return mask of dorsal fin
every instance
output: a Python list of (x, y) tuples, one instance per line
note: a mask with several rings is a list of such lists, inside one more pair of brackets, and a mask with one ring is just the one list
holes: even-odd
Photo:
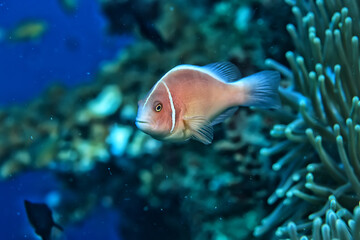
[(185, 124), (188, 125), (189, 129), (191, 130), (192, 136), (193, 139), (201, 142), (206, 145), (211, 143), (213, 139), (213, 128), (211, 123), (203, 117), (201, 116), (196, 116), (192, 117), (184, 117)]
[(240, 79), (241, 78), (241, 74), (238, 68), (233, 64), (229, 62), (216, 62), (218, 63), (213, 63), (200, 67), (204, 69), (219, 77), (222, 81), (227, 82), (232, 82)]

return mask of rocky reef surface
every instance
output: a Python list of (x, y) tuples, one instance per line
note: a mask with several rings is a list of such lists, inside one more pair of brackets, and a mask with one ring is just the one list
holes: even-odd
[[(358, 63), (357, 45), (359, 6), (355, 1), (331, 1), (326, 7), (322, 1), (295, 1), (269, 0), (227, 1), (201, 0), (193, 1), (161, 0), (156, 4), (158, 15), (150, 17), (160, 34), (172, 46), (162, 51), (150, 41), (139, 34), (134, 44), (119, 53), (118, 58), (102, 63), (93, 83), (73, 89), (67, 89), (60, 85), (54, 85), (38, 98), (23, 105), (6, 107), (0, 110), (0, 177), (4, 181), (22, 172), (37, 169), (47, 169), (53, 172), (62, 183), (62, 189), (57, 189), (60, 200), (55, 209), (57, 221), (64, 225), (84, 219), (98, 205), (118, 211), (124, 219), (118, 229), (123, 239), (252, 239), (304, 238), (323, 239), (357, 237), (356, 230), (360, 229), (360, 213), (358, 208), (353, 211), (359, 200), (358, 154), (356, 150), (359, 140), (359, 107), (357, 73), (349, 65)], [(138, 131), (134, 125), (138, 101), (166, 71), (181, 63), (203, 65), (217, 61), (230, 61), (238, 66), (244, 76), (268, 67), (278, 69), (283, 75), (281, 94), (284, 107), (281, 111), (255, 111), (241, 107), (234, 116), (215, 128), (216, 133), (213, 145), (206, 146), (192, 141), (181, 144), (162, 143)], [(338, 47), (339, 62), (332, 60), (336, 57), (325, 53), (328, 49)], [(330, 143), (324, 150), (322, 140)], [(297, 23), (297, 29), (292, 25), (285, 26), (290, 22)], [(349, 43), (356, 50), (353, 56)], [(107, 5), (111, 0), (102, 2)], [(339, 70), (340, 64), (345, 71)]]

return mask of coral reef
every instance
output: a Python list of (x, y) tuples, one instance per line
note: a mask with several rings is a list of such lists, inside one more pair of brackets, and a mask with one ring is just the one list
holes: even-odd
[(357, 1), (287, 1), (291, 6), (297, 25), (288, 24), (287, 29), (292, 38), (296, 48), (295, 52), (286, 52), (291, 71), (273, 60), (267, 60), (268, 65), (281, 71), (286, 78), (286, 88), (281, 89), (282, 99), (287, 106), (287, 112), (290, 118), (274, 126), (271, 134), (278, 142), (271, 147), (262, 149), (261, 154), (278, 160), (271, 166), (281, 179), (276, 190), (268, 199), (269, 204), (276, 204), (275, 210), (255, 229), (254, 236), (259, 236), (281, 225), (275, 233), (280, 238), (289, 237), (293, 239), (309, 239), (359, 239), (360, 162), (359, 145), (360, 141), (359, 62), (359, 5)]
[[(249, 239), (255, 226), (265, 214), (261, 203), (268, 193), (268, 189), (272, 189), (273, 178), (269, 175), (262, 174), (269, 171), (270, 167), (258, 154), (260, 148), (269, 145), (263, 139), (263, 133), (269, 126), (263, 122), (261, 118), (256, 114), (249, 116), (245, 109), (242, 109), (230, 120), (225, 123), (226, 134), (225, 139), (215, 141), (214, 148), (210, 150), (197, 143), (191, 148), (179, 145), (171, 154), (167, 154), (150, 169), (145, 170), (140, 173), (140, 178), (143, 183), (139, 193), (148, 199), (150, 208), (163, 208), (167, 211), (164, 204), (169, 201), (169, 195), (176, 198), (181, 210), (180, 216), (189, 224), (191, 232), (191, 239), (216, 239), (220, 238), (233, 239)], [(249, 138), (246, 133), (251, 131), (253, 137)]]
[[(296, 43), (296, 53), (286, 54), (294, 73), (270, 59), (268, 64), (279, 69), (287, 78), (283, 85), (290, 85), (282, 91), (283, 102), (289, 105), (287, 111), (266, 113), (271, 117), (262, 116), (242, 107), (230, 120), (215, 128), (217, 138), (209, 148), (198, 143), (174, 144), (161, 143), (138, 131), (133, 123), (136, 112), (136, 103), (166, 71), (181, 63), (202, 65), (217, 61), (229, 60), (238, 66), (244, 76), (264, 68), (265, 55), (284, 63), (283, 54), (292, 47), (284, 28), (290, 14), (289, 7), (280, 0), (215, 1), (209, 0), (185, 1), (181, 0), (159, 0), (160, 11), (154, 22), (166, 41), (172, 43), (172, 48), (161, 52), (147, 40), (140, 38), (131, 46), (120, 52), (117, 58), (101, 65), (95, 82), (72, 90), (54, 86), (37, 99), (23, 106), (14, 106), (0, 110), (0, 178), (5, 179), (28, 169), (49, 168), (63, 181), (63, 189), (59, 189), (59, 205), (55, 206), (61, 224), (82, 220), (98, 205), (115, 209), (125, 218), (119, 229), (125, 239), (178, 239), (251, 239), (255, 227), (271, 209), (264, 201), (268, 196), (270, 204), (277, 205), (274, 211), (254, 232), (261, 239), (270, 239), (275, 228), (283, 224), (276, 234), (297, 239), (296, 234), (307, 234), (312, 224), (311, 220), (322, 218), (331, 228), (332, 237), (343, 232), (335, 230), (333, 222), (339, 222), (339, 229), (344, 229), (342, 220), (352, 220), (348, 223), (349, 229), (357, 229), (359, 216), (358, 209), (352, 212), (358, 198), (352, 185), (344, 183), (351, 177), (338, 159), (336, 146), (349, 158), (350, 166), (354, 165), (352, 154), (359, 141), (358, 112), (359, 99), (352, 102), (352, 82), (343, 82), (348, 77), (343, 70), (352, 64), (346, 62), (346, 56), (354, 52), (343, 44), (345, 60), (335, 60), (342, 54), (325, 51), (339, 45), (338, 34), (344, 39), (352, 36), (342, 30), (354, 10), (342, 13), (327, 23), (324, 19), (341, 10), (336, 4), (327, 6), (325, 11), (309, 2), (290, 2), (294, 7), (295, 19), (298, 23), (298, 33), (290, 24), (289, 30)], [(274, 128), (270, 135), (280, 138), (278, 144), (272, 147), (269, 132), (275, 117), (283, 122)], [(321, 24), (330, 24), (333, 37), (327, 37)], [(303, 25), (301, 15), (309, 12), (309, 8), (315, 9), (312, 16), (306, 16)], [(283, 157), (271, 166), (268, 156)], [(317, 211), (315, 218), (306, 221), (306, 215)], [(349, 138), (355, 138), (354, 145), (349, 144)], [(329, 127), (336, 123), (340, 125), (333, 130)], [(345, 149), (341, 145), (340, 137), (344, 139)], [(350, 92), (338, 91), (338, 86)], [(278, 178), (281, 184), (275, 189)], [(346, 99), (343, 105), (338, 99)], [(330, 40), (323, 46), (319, 43)], [(320, 54), (319, 63), (315, 54)], [(353, 120), (345, 122), (349, 116)], [(352, 115), (343, 115), (343, 111)]]

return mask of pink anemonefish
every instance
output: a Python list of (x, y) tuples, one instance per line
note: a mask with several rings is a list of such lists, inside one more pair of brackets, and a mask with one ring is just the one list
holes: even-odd
[(144, 100), (139, 101), (138, 106), (138, 111), (136, 119), (136, 125), (139, 129), (157, 139), (165, 141), (178, 142), (187, 140), (192, 138), (206, 144), (211, 144), (213, 137), (213, 125), (223, 122), (226, 118), (230, 116), (237, 110), (238, 106), (252, 106), (264, 108), (278, 108), (281, 106), (278, 93), (280, 74), (275, 71), (263, 71), (244, 78), (240, 79), (240, 72), (236, 66), (228, 62), (215, 63), (204, 66), (184, 65), (180, 65), (172, 69), (163, 76), (152, 88)]

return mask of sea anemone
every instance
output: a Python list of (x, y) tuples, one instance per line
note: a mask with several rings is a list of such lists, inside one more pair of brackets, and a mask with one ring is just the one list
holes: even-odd
[(360, 14), (358, 1), (352, 0), (289, 1), (296, 21), (296, 26), (288, 23), (287, 28), (295, 46), (296, 51), (285, 53), (290, 66), (290, 70), (271, 59), (266, 61), (267, 65), (280, 71), (285, 76), (284, 87), (280, 89), (282, 100), (285, 106), (279, 116), (287, 115), (290, 120), (274, 126), (270, 134), (278, 140), (272, 147), (262, 149), (260, 154), (277, 159), (272, 166), (282, 180), (276, 190), (268, 199), (269, 205), (278, 204), (271, 214), (264, 219), (254, 232), (254, 236), (261, 236), (277, 227), (276, 235), (281, 238), (288, 237), (292, 239), (306, 239), (310, 236), (314, 239), (359, 239), (360, 231), (359, 205), (360, 193), (360, 106), (359, 95), (360, 91), (359, 52)]

